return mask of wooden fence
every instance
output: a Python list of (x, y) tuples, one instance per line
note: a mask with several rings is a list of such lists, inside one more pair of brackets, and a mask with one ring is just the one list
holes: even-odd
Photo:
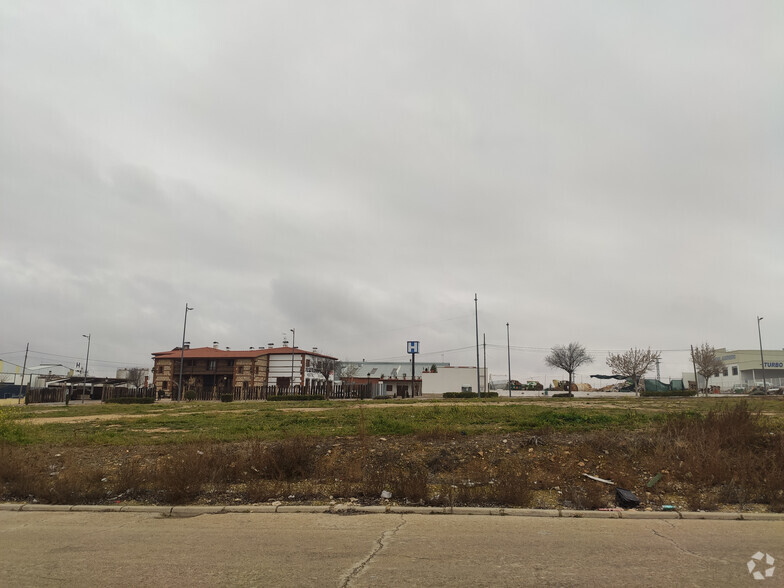
[(50, 403), (65, 402), (66, 388), (60, 387), (53, 387), (51, 388), (46, 388), (26, 389), (25, 404), (42, 403)]
[(111, 386), (108, 386), (103, 389), (102, 400), (104, 401), (116, 398), (158, 398), (158, 397), (155, 387), (147, 387), (131, 388)]

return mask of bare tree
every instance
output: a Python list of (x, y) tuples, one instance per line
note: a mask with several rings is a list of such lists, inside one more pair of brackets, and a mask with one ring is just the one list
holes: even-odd
[[(711, 376), (720, 374), (724, 368), (723, 363), (716, 353), (715, 349), (707, 343), (703, 343), (702, 345), (691, 348), (691, 358), (696, 368), (697, 373), (705, 379), (705, 385), (704, 392), (707, 396), (709, 380)], [(696, 384), (699, 390), (698, 381)]]
[(127, 380), (135, 386), (137, 387), (141, 386), (144, 381), (145, 376), (147, 371), (145, 368), (137, 367), (132, 367), (127, 370), (128, 373)]
[(337, 362), (337, 365), (335, 374), (335, 378), (341, 380), (347, 379), (349, 380), (355, 377), (360, 368), (360, 364), (352, 362)]
[(635, 392), (639, 394), (641, 378), (647, 373), (661, 356), (661, 351), (653, 351), (649, 348), (647, 350), (632, 348), (628, 351), (617, 354), (609, 353), (606, 362), (607, 366), (612, 370), (615, 375), (623, 376), (632, 379), (635, 388)]
[(337, 360), (325, 357), (315, 357), (312, 361), (311, 366), (312, 370), (322, 376), (326, 382), (327, 390), (330, 391), (332, 386), (332, 381), (329, 376), (336, 377), (339, 363)]
[(545, 357), (545, 362), (548, 366), (563, 370), (568, 373), (568, 391), (571, 396), (571, 387), (573, 379), (573, 375), (577, 368), (585, 364), (593, 362), (593, 358), (588, 353), (584, 347), (578, 343), (573, 342), (565, 346), (555, 346), (551, 348), (550, 354)]

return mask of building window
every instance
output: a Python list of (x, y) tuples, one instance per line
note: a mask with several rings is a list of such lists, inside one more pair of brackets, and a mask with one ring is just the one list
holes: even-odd
[(244, 372), (244, 366), (238, 366), (237, 371), (238, 374), (243, 374)]
[(207, 366), (207, 370), (210, 371), (215, 371), (216, 369), (216, 360), (209, 360)]
[(161, 364), (158, 368), (158, 372), (159, 374), (163, 373), (163, 367)]
[(393, 388), (394, 387), (390, 384), (387, 384), (386, 387), (386, 391), (388, 392), (392, 392)]
[(234, 360), (228, 360), (227, 363), (228, 366), (230, 367), (234, 366)]
[(162, 388), (163, 390), (167, 390), (168, 388), (168, 381), (163, 381), (162, 384)]
[(255, 366), (255, 374), (259, 374), (260, 372), (260, 368), (259, 366)]
[(737, 376), (738, 374), (738, 368), (737, 366), (733, 366), (732, 369), (732, 374), (733, 376)]
[(728, 376), (728, 368), (726, 367), (724, 367), (722, 374), (724, 377)]

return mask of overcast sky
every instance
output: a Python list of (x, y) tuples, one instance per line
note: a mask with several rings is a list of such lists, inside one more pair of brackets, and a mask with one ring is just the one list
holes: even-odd
[(520, 2), (318, 2), (109, 2), (5, 0), (0, 6), (0, 277), (0, 359), (21, 364), (27, 342), (34, 351), (27, 364), (83, 362), (89, 332), (91, 375), (113, 375), (118, 366), (151, 366), (150, 353), (180, 346), (185, 302), (191, 303), (186, 336), (193, 346), (213, 345), (240, 349), (280, 342), (296, 328), (296, 344), (346, 359), (406, 361), (405, 341), (421, 340), (419, 361), (476, 365), (474, 295), (478, 295), (480, 340), (486, 333), (488, 366), (495, 379), (505, 379), (509, 322), (513, 379), (560, 377), (543, 362), (548, 347), (578, 340), (596, 357), (580, 374), (604, 373), (607, 350), (647, 347), (663, 350), (662, 377), (678, 377), (688, 366), (688, 345), (707, 342), (719, 348), (758, 348), (757, 315), (766, 349), (784, 349), (784, 2), (763, 2)]

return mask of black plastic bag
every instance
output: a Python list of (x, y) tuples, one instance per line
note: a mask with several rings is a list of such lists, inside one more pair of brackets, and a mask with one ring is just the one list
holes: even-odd
[(620, 488), (616, 488), (616, 502), (618, 506), (625, 508), (637, 508), (640, 504), (640, 499), (634, 494), (631, 491)]

